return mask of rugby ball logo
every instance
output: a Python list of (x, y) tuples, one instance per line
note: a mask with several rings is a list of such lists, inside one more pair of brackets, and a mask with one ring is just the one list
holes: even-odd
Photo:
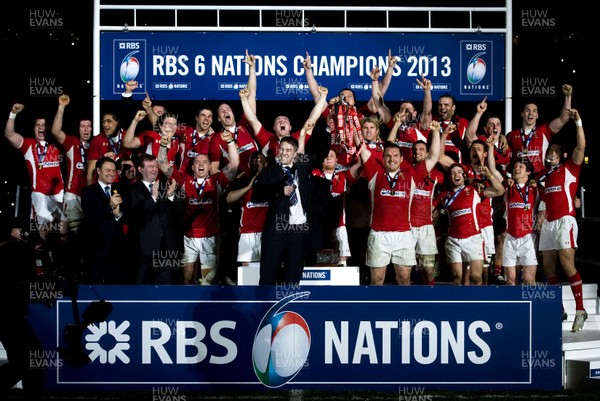
[(126, 83), (127, 82), (135, 79), (139, 72), (140, 68), (140, 64), (138, 59), (134, 55), (140, 51), (136, 50), (131, 52), (124, 57), (121, 63), (120, 70), (120, 76), (122, 81)]
[(473, 56), (469, 62), (467, 70), (467, 77), (468, 81), (472, 84), (476, 84), (480, 82), (485, 76), (486, 72), (486, 64), (484, 60), (480, 56), (486, 53), (484, 51)]
[(299, 298), (308, 296), (311, 292), (301, 292), (289, 296), (278, 302), (268, 310), (259, 325), (254, 339), (252, 353), (253, 365), (256, 376), (265, 386), (275, 388), (283, 385), (293, 379), (303, 367), (307, 359), (310, 347), (311, 339), (310, 330), (304, 318), (295, 312), (281, 310), (285, 305)]

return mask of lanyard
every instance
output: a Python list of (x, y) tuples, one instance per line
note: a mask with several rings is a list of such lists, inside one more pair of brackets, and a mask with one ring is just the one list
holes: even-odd
[(85, 147), (83, 142), (80, 142), (79, 147), (80, 152), (81, 156), (82, 163), (85, 165), (87, 164), (87, 156)]
[(195, 130), (194, 130), (192, 134), (192, 149), (196, 150), (195, 149), (198, 143), (206, 138), (208, 134), (206, 134), (202, 135)]
[(540, 184), (544, 182), (548, 177), (562, 165), (562, 163), (559, 164), (553, 167), (538, 179), (538, 181)]
[(109, 144), (116, 156), (120, 155), (121, 144), (122, 134), (122, 130), (121, 128), (116, 136), (117, 138), (117, 142), (113, 141), (113, 137), (109, 136), (108, 137)]
[(194, 179), (194, 184), (197, 194), (198, 199), (200, 199), (203, 193), (206, 183), (208, 180), (210, 176), (209, 174), (200, 185), (199, 183), (198, 185), (197, 179)]
[(520, 196), (523, 200), (525, 204), (525, 205), (524, 209), (527, 210), (529, 209), (529, 204), (528, 200), (529, 196), (529, 185), (526, 183), (523, 187), (524, 191), (524, 195), (521, 191), (521, 190), (517, 183), (515, 186)]
[(395, 192), (394, 188), (400, 176), (400, 171), (398, 171), (398, 172), (395, 177), (396, 178), (392, 178), (388, 171), (387, 173), (386, 171), (386, 178), (389, 184), (391, 190), (391, 194), (394, 195), (395, 193)]
[(530, 143), (535, 133), (536, 127), (534, 127), (527, 138), (525, 136), (525, 131), (522, 127), (521, 132), (521, 138), (523, 145), (523, 150), (526, 154), (527, 153), (529, 146)]
[(444, 201), (444, 208), (447, 210), (456, 199), (460, 193), (464, 190), (465, 186), (464, 184), (456, 190), (452, 196), (453, 197), (450, 197), (450, 193), (447, 194)]
[[(234, 128), (233, 136), (233, 140), (236, 142), (237, 142), (238, 136), (238, 128), (237, 124)], [(224, 127), (222, 127), (222, 131), (230, 131)]]
[(36, 150), (38, 162), (38, 167), (40, 170), (43, 166), (43, 160), (44, 160), (48, 150), (48, 143), (45, 143), (42, 148), (39, 143), (36, 146)]

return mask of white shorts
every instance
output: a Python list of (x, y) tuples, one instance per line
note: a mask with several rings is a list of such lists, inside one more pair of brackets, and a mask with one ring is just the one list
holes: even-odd
[(549, 221), (545, 220), (542, 225), (539, 241), (539, 251), (556, 250), (568, 249), (577, 247), (578, 226), (576, 220), (573, 216), (565, 216), (553, 221)]
[(538, 265), (537, 256), (536, 257), (537, 252), (535, 244), (536, 242), (536, 238), (535, 234), (528, 234), (521, 238), (516, 238), (507, 233), (503, 245), (503, 253), (502, 264), (507, 267), (524, 266), (529, 266)]
[(491, 225), (480, 229), (484, 239), (485, 251), (485, 252), (488, 257), (495, 254), (495, 239), (493, 225)]
[(39, 225), (43, 225), (51, 223), (57, 219), (63, 221), (67, 220), (63, 212), (63, 206), (62, 204), (64, 196), (64, 191), (61, 190), (59, 194), (53, 195), (46, 195), (39, 192), (32, 192), (31, 196), (32, 204), (32, 219), (34, 216), (36, 221)]
[(339, 254), (340, 257), (349, 257), (351, 256), (348, 237), (346, 226), (342, 226), (335, 229), (335, 237), (337, 241)]
[(200, 238), (196, 238), (184, 236), (184, 249), (182, 261), (185, 264), (199, 261), (201, 265), (201, 268), (214, 268), (217, 266), (218, 258), (218, 243), (217, 236), (204, 237)]
[(81, 198), (80, 196), (70, 192), (66, 192), (64, 196), (64, 201), (63, 210), (67, 221), (71, 222), (80, 221), (84, 218), (82, 209), (81, 204)]
[(375, 267), (375, 268), (387, 266), (390, 262), (400, 266), (411, 266), (416, 265), (416, 260), (415, 247), (416, 243), (410, 231), (398, 232), (379, 232), (371, 229), (368, 238), (367, 257), (366, 264), (370, 267)]
[(416, 242), (416, 253), (420, 255), (433, 255), (438, 254), (438, 250), (437, 246), (436, 235), (434, 226), (430, 224), (419, 227), (411, 227), (411, 233), (414, 238)]
[(241, 233), (238, 243), (238, 253), (237, 262), (259, 262), (261, 257), (261, 246), (262, 232), (255, 233)]
[(445, 243), (445, 248), (447, 260), (450, 263), (455, 263), (468, 262), (480, 260), (485, 260), (483, 234), (478, 234), (470, 237), (459, 239), (448, 236)]

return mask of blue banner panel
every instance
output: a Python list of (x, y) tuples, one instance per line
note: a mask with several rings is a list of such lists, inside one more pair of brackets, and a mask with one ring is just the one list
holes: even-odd
[[(539, 285), (530, 287), (493, 287), (417, 286), (411, 287), (301, 286), (106, 286), (80, 287), (77, 305), (82, 312), (83, 322), (78, 333), (71, 299), (59, 297), (52, 307), (33, 303), (29, 318), (46, 351), (31, 356), (48, 358), (47, 364), (34, 361), (37, 366), (46, 366), (46, 387), (51, 390), (99, 391), (121, 389), (150, 389), (156, 386), (175, 386), (187, 390), (291, 388), (320, 389), (364, 389), (397, 391), (399, 387), (416, 386), (426, 389), (561, 389), (561, 293), (559, 287)], [(93, 320), (90, 305), (97, 306), (99, 298), (111, 304), (112, 310), (106, 320), (88, 325), (85, 320)], [(78, 350), (83, 358), (74, 358)]]
[(257, 98), (261, 100), (312, 100), (306, 80), (302, 61), (310, 54), (313, 72), (319, 84), (328, 87), (332, 95), (345, 88), (353, 89), (358, 100), (365, 101), (371, 97), (371, 80), (369, 74), (373, 67), (379, 66), (383, 74), (387, 69), (387, 60), (390, 50), (397, 60), (391, 84), (385, 95), (386, 100), (422, 100), (422, 90), (416, 81), (423, 75), (432, 81), (434, 99), (444, 93), (452, 93), (457, 100), (480, 101), (486, 96), (488, 101), (503, 101), (505, 94), (505, 53), (504, 34), (378, 33), (263, 33), (239, 32), (102, 32), (100, 38), (101, 80), (99, 97), (103, 100), (119, 100), (127, 80), (137, 80), (140, 86), (135, 93), (165, 100), (238, 100), (238, 91), (247, 85), (248, 68), (244, 62), (246, 50), (255, 55), (258, 86)]

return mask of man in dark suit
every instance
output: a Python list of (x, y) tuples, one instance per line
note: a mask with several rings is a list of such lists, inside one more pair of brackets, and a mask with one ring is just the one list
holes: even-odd
[[(324, 191), (320, 190), (310, 174), (317, 164), (317, 160), (323, 161), (321, 156), (309, 157), (298, 151), (299, 141), (290, 136), (281, 138), (277, 159), (267, 164), (256, 179), (253, 187), (252, 202), (270, 202), (262, 238), (260, 275), (259, 284), (271, 285), (281, 283), (298, 284), (301, 279), (307, 252), (318, 247), (311, 243), (311, 233), (315, 233), (315, 223), (318, 218), (319, 197)], [(313, 125), (306, 123), (300, 134), (300, 141), (304, 141), (306, 135)]]
[(136, 280), (137, 284), (169, 284), (182, 281), (176, 278), (181, 277), (181, 252), (183, 241), (183, 237), (179, 229), (179, 225), (182, 202), (178, 202), (175, 198), (176, 181), (172, 179), (167, 182), (158, 181), (159, 169), (156, 157), (148, 154), (142, 154), (138, 162), (138, 168), (141, 178), (132, 185), (129, 192), (131, 200), (130, 234), (139, 252), (139, 260)]
[(127, 217), (127, 210), (124, 190), (115, 179), (117, 174), (115, 161), (108, 157), (102, 157), (96, 162), (97, 182), (86, 187), (82, 191), (82, 208), (84, 215), (82, 226), (81, 238), (85, 251), (88, 277), (86, 281), (90, 284), (125, 284), (125, 267), (123, 256), (125, 252), (125, 231), (124, 227)]

